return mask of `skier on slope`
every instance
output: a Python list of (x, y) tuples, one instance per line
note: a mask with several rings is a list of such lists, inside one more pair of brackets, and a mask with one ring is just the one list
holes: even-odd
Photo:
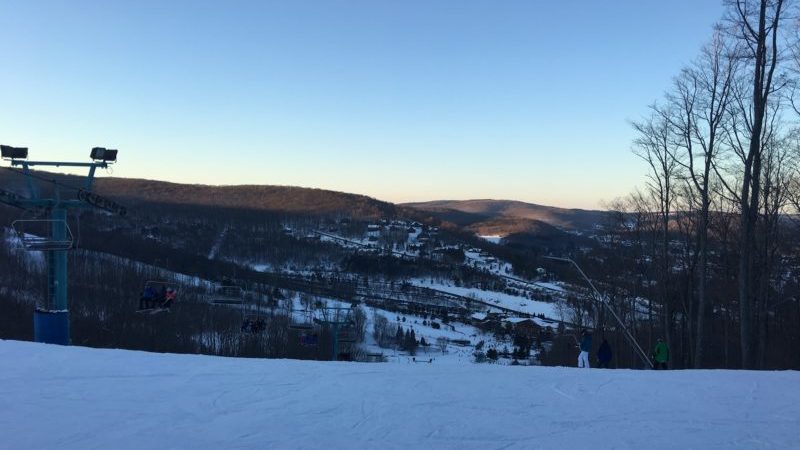
[(654, 362), (654, 369), (658, 370), (659, 369), (666, 370), (669, 359), (669, 349), (666, 343), (660, 338), (658, 337), (656, 346), (654, 350), (653, 356)]
[(578, 359), (578, 368), (590, 368), (589, 359), (589, 352), (591, 351), (592, 343), (592, 339), (591, 334), (587, 330), (583, 330), (581, 334), (581, 340), (579, 345), (580, 351), (581, 349)]

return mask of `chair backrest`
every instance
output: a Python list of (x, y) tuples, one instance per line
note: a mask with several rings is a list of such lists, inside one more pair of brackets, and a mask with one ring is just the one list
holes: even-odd
[[(17, 237), (27, 251), (57, 251), (70, 250), (73, 246), (73, 236), (69, 227), (65, 220), (46, 219), (21, 219), (12, 222), (12, 227)], [(53, 231), (59, 227), (63, 227), (63, 238), (56, 239), (52, 237)]]

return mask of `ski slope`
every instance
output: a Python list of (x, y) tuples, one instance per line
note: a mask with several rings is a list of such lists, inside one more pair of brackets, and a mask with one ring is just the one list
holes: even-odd
[(797, 448), (800, 426), (800, 372), (583, 370), (568, 368), (516, 367), (489, 365), (322, 363), (285, 360), (235, 359), (56, 346), (0, 340), (0, 449), (160, 449), (164, 448), (225, 449), (363, 449), (580, 449), (585, 448), (648, 449)]

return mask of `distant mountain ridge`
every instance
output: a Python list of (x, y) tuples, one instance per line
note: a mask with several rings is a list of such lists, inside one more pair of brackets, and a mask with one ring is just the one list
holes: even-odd
[[(234, 209), (309, 215), (346, 216), (370, 220), (391, 217), (405, 217), (420, 220), (428, 219), (445, 226), (483, 235), (501, 235), (524, 234), (554, 237), (570, 230), (587, 230), (604, 220), (605, 212), (588, 210), (552, 207), (511, 200), (442, 200), (416, 203), (394, 204), (366, 196), (322, 189), (287, 186), (263, 185), (245, 185), (223, 186), (192, 184), (182, 184), (146, 179), (102, 177), (95, 180), (95, 192), (108, 197), (131, 209), (150, 204), (177, 205)], [(27, 197), (27, 190), (23, 176), (6, 171), (0, 171), (0, 186)], [(43, 178), (72, 186), (82, 186), (82, 177), (46, 172), (34, 172)], [(49, 182), (40, 183), (45, 192), (51, 188)]]
[[(368, 219), (398, 216), (397, 205), (366, 196), (321, 189), (289, 186), (261, 185), (245, 185), (221, 186), (194, 184), (184, 184), (144, 179), (107, 177), (97, 177), (93, 188), (97, 194), (110, 198), (131, 210), (153, 204), (222, 208), (307, 215), (337, 215)], [(62, 195), (75, 196), (78, 188), (83, 186), (83, 177), (34, 170), (37, 184), (45, 195), (50, 195), (53, 185), (49, 180), (59, 183), (63, 186), (74, 186), (75, 190), (63, 189)], [(15, 192), (24, 197), (28, 197), (28, 189), (23, 175), (4, 170), (0, 174), (0, 188)]]
[(147, 201), (167, 203), (176, 203), (201, 206), (211, 206), (287, 213), (291, 214), (338, 215), (366, 218), (376, 218), (397, 216), (397, 208), (394, 204), (378, 200), (367, 196), (320, 189), (289, 186), (261, 185), (244, 185), (224, 186), (180, 184), (149, 180), (137, 179), (105, 178), (97, 181), (96, 189), (98, 193), (124, 201)]
[(477, 200), (442, 200), (426, 202), (404, 203), (399, 206), (412, 208), (426, 212), (442, 220), (473, 229), (494, 228), (494, 234), (510, 234), (522, 231), (520, 228), (540, 227), (544, 224), (564, 230), (588, 230), (604, 220), (607, 212), (596, 210), (572, 209), (547, 206), (512, 200), (475, 199)]

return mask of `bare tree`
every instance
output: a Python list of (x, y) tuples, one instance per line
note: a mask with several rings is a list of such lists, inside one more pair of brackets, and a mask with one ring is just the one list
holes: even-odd
[(776, 289), (784, 283), (773, 283), (781, 274), (777, 267), (780, 263), (781, 236), (783, 227), (782, 218), (790, 203), (789, 198), (792, 180), (791, 173), (794, 163), (787, 138), (780, 138), (771, 133), (771, 137), (764, 145), (763, 181), (761, 207), (762, 222), (759, 229), (757, 246), (758, 254), (755, 259), (758, 263), (759, 272), (755, 310), (757, 326), (757, 368), (766, 368), (768, 339), (768, 321)]
[(754, 290), (754, 259), (756, 251), (756, 225), (761, 197), (762, 158), (765, 126), (772, 94), (781, 86), (775, 82), (777, 69), (781, 55), (779, 37), (788, 0), (728, 0), (728, 30), (740, 43), (740, 56), (748, 76), (747, 80), (751, 90), (749, 94), (739, 91), (736, 100), (741, 122), (745, 127), (741, 136), (734, 141), (740, 145), (743, 162), (739, 200), (741, 233), (739, 245), (740, 254), (738, 283), (740, 311), (740, 331), (742, 362), (742, 368), (752, 368), (754, 364), (753, 303), (756, 294)]
[[(714, 174), (713, 166), (720, 150), (723, 128), (728, 117), (732, 89), (737, 67), (733, 49), (726, 40), (722, 29), (717, 26), (712, 39), (702, 50), (701, 55), (691, 66), (684, 69), (674, 82), (674, 90), (667, 97), (675, 114), (668, 117), (679, 146), (682, 152), (677, 159), (687, 173), (688, 188), (694, 191), (689, 193), (696, 201), (698, 218), (696, 226), (696, 241), (699, 271), (696, 282), (697, 305), (695, 309), (695, 331), (694, 368), (702, 367), (706, 344), (705, 337), (705, 321), (707, 313), (708, 247), (708, 236), (712, 178)], [(698, 157), (703, 161), (699, 164), (695, 162)]]
[(661, 250), (659, 259), (661, 264), (659, 272), (660, 301), (664, 326), (665, 339), (669, 346), (671, 342), (670, 321), (671, 312), (670, 308), (669, 289), (671, 265), (669, 247), (669, 238), (670, 220), (674, 198), (674, 184), (681, 168), (675, 158), (676, 147), (671, 132), (671, 119), (673, 112), (654, 104), (651, 116), (643, 121), (632, 124), (637, 134), (634, 143), (634, 153), (647, 162), (649, 166), (647, 189), (657, 202), (660, 224)]

